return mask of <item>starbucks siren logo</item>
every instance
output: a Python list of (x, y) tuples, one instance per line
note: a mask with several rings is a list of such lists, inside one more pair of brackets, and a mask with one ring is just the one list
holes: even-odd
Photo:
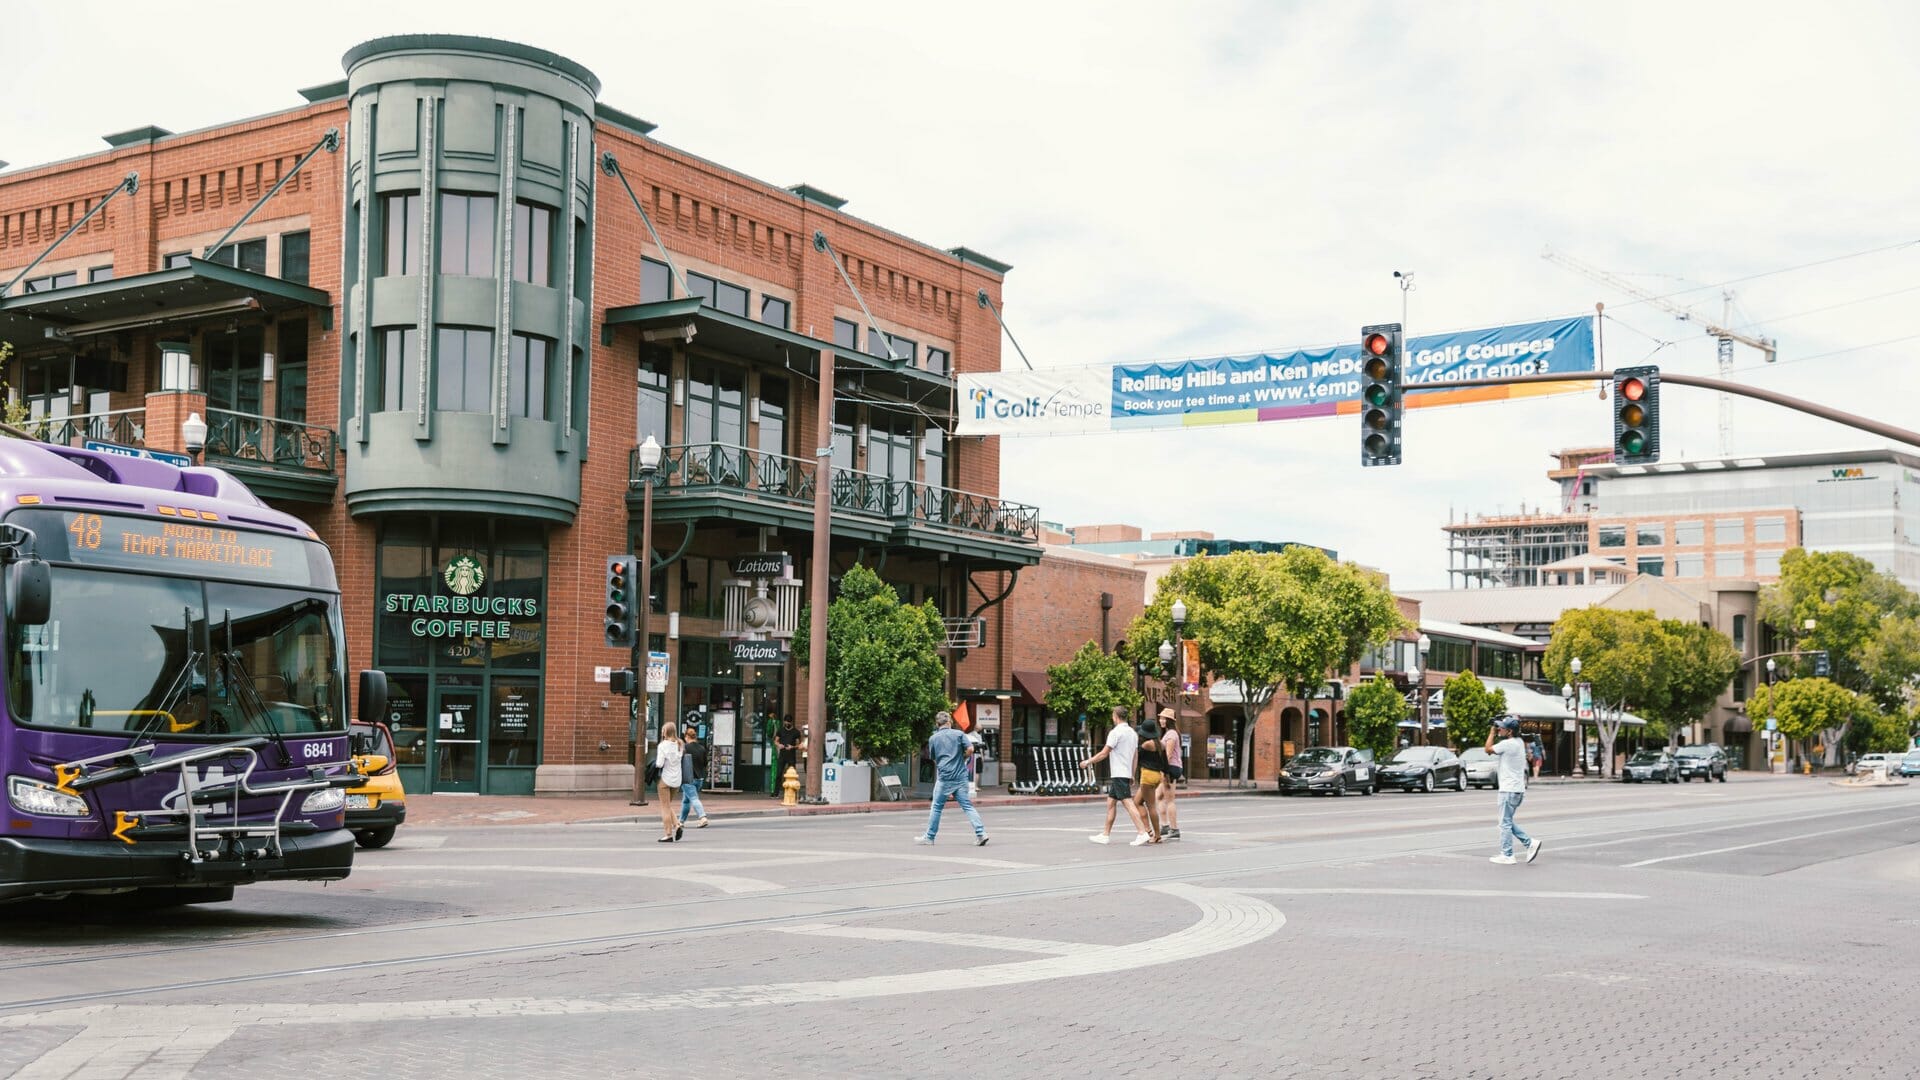
[(448, 588), (454, 593), (460, 596), (469, 596), (479, 591), (485, 581), (485, 574), (480, 564), (470, 556), (463, 555), (449, 561), (444, 570), (443, 577)]

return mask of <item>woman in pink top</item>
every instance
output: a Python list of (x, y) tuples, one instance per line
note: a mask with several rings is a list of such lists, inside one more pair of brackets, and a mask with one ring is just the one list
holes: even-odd
[(1182, 742), (1177, 726), (1177, 719), (1172, 709), (1164, 708), (1158, 715), (1163, 732), (1159, 741), (1166, 760), (1165, 782), (1159, 785), (1160, 817), (1163, 823), (1163, 836), (1174, 839), (1180, 839), (1177, 816), (1175, 785), (1184, 776)]

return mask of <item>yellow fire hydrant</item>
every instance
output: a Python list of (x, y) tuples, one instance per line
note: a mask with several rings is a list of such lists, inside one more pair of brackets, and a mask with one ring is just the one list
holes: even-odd
[(786, 772), (782, 785), (783, 791), (782, 806), (796, 806), (801, 784), (796, 769), (791, 765)]

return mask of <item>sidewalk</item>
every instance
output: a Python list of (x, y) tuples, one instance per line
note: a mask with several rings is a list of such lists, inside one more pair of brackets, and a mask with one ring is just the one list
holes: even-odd
[[(497, 796), (444, 794), (408, 795), (406, 827), (440, 828), (474, 826), (585, 824), (659, 821), (659, 806), (653, 793), (649, 792), (646, 806), (632, 806), (627, 796)], [(710, 818), (717, 820), (886, 812), (928, 812), (929, 800), (908, 796), (897, 802), (871, 802), (787, 807), (762, 793), (704, 792), (700, 796)], [(1004, 806), (1100, 802), (1103, 794), (1047, 796), (1037, 795), (1009, 795), (1004, 789), (982, 790), (974, 805), (985, 811)], [(1228, 787), (1228, 781), (1191, 781), (1179, 794), (1180, 799), (1273, 794), (1271, 781), (1264, 788)]]

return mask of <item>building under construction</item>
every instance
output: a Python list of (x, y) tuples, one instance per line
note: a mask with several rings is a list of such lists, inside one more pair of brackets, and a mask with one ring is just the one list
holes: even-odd
[(1448, 536), (1449, 589), (1542, 585), (1541, 568), (1589, 553), (1589, 523), (1593, 506), (1593, 480), (1586, 474), (1589, 466), (1611, 461), (1610, 447), (1561, 450), (1554, 455), (1558, 465), (1547, 474), (1561, 489), (1561, 506), (1552, 510), (1542, 509), (1510, 515), (1475, 515), (1444, 526)]

